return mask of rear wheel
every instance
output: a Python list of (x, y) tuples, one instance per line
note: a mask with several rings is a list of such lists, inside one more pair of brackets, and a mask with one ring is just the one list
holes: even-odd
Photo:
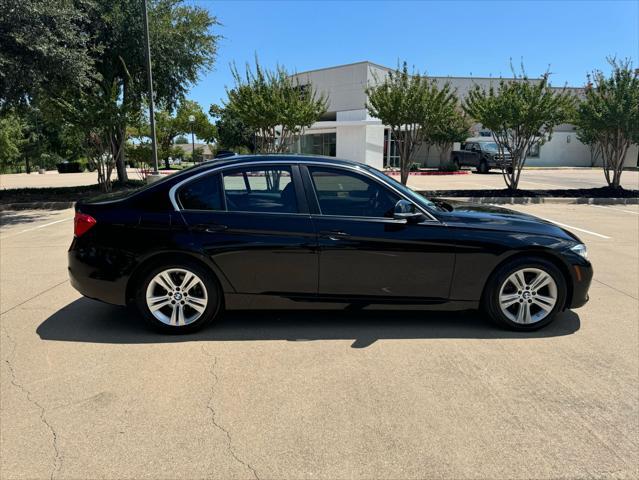
[(492, 320), (503, 326), (516, 330), (533, 330), (543, 327), (552, 321), (557, 313), (562, 310), (566, 297), (566, 282), (563, 275), (556, 266), (545, 260), (532, 257), (518, 259), (501, 266), (490, 279), (485, 291), (483, 308)]
[(455, 166), (457, 170), (459, 170), (461, 169), (459, 160), (456, 156), (452, 161)]
[(186, 263), (159, 266), (150, 270), (144, 277), (139, 287), (136, 297), (136, 305), (146, 322), (153, 328), (165, 333), (179, 334), (193, 332), (200, 329), (211, 322), (217, 315), (221, 308), (221, 297), (219, 287), (211, 272), (196, 263)]

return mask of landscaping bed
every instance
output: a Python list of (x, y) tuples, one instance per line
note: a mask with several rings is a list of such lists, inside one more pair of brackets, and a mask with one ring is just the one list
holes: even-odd
[(635, 198), (639, 197), (639, 190), (619, 189), (615, 189), (608, 187), (601, 187), (599, 188), (573, 189), (529, 190), (510, 190), (506, 189), (478, 190), (421, 190), (417, 192), (427, 197), (488, 197), (497, 198), (501, 197), (552, 198)]
[[(26, 203), (39, 202), (73, 202), (94, 197), (103, 194), (98, 183), (94, 185), (64, 187), (5, 189), (0, 191), (0, 204), (6, 204)], [(114, 182), (112, 192), (121, 192), (135, 189), (144, 185), (144, 181), (134, 180), (130, 180), (124, 183)]]

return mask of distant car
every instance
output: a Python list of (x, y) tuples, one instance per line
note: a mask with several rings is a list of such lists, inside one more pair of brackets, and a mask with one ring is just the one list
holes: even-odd
[(549, 222), (528, 215), (496, 207), (446, 203), (426, 199), (376, 169), (360, 163), (325, 157), (279, 155), (271, 156), (238, 156), (209, 162), (178, 172), (126, 196), (77, 202), (74, 238), (68, 253), (70, 282), (84, 296), (119, 305), (134, 304), (148, 323), (163, 332), (176, 333), (195, 331), (215, 319), (224, 309), (373, 308), (462, 310), (480, 308), (499, 324), (516, 330), (532, 330), (548, 324), (558, 312), (585, 304), (593, 271), (583, 243), (573, 234)]
[(475, 167), (479, 173), (487, 173), (493, 168), (508, 169), (512, 167), (510, 154), (506, 152), (502, 157), (499, 152), (498, 146), (494, 141), (482, 140), (468, 140), (461, 145), (461, 150), (455, 150), (451, 152), (451, 161), (459, 168), (466, 166), (471, 167)]

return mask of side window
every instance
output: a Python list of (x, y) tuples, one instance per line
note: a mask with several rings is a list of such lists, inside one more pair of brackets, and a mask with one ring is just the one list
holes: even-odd
[(178, 192), (178, 199), (183, 209), (204, 210), (224, 210), (219, 174), (212, 174), (203, 176), (185, 184)]
[(350, 172), (344, 170), (310, 166), (309, 168), (322, 214), (359, 217), (393, 217), (395, 205), (400, 198), (399, 196), (378, 182), (363, 175)]
[(223, 171), (223, 183), (227, 208), (230, 211), (284, 213), (298, 213), (297, 201), (290, 166), (279, 166), (253, 167)]

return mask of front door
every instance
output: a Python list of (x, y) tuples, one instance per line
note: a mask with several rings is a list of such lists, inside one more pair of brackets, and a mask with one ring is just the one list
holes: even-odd
[(315, 295), (317, 291), (318, 265), (316, 235), (306, 208), (297, 167), (279, 165), (261, 166), (238, 167), (202, 177), (188, 183), (177, 192), (177, 198), (183, 208), (182, 213), (189, 228), (189, 237), (202, 252), (210, 257), (238, 293), (251, 294), (306, 294)]
[(454, 252), (446, 238), (447, 227), (436, 221), (426, 221), (419, 224), (411, 224), (393, 218), (394, 206), (401, 197), (386, 186), (367, 175), (336, 167), (309, 166), (308, 170), (319, 208), (319, 214), (313, 214), (313, 221), (319, 236), (320, 262), (319, 295), (331, 297), (338, 296), (411, 302), (438, 301), (448, 298), (454, 264)]

